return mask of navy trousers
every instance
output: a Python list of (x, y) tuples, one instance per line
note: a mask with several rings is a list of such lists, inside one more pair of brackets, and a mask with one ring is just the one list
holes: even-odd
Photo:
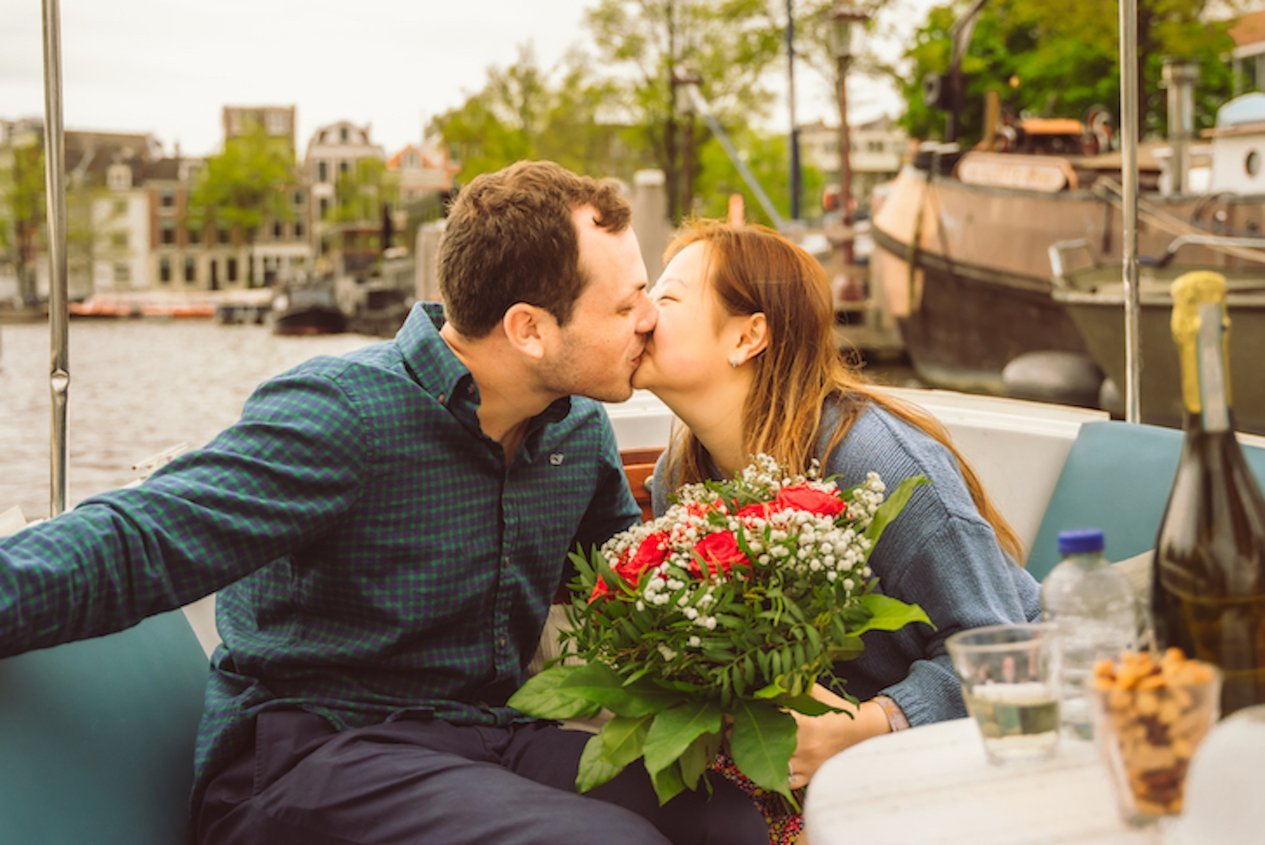
[(255, 745), (211, 781), (195, 821), (198, 842), (204, 845), (400, 845), (643, 845), (768, 845), (768, 828), (751, 799), (721, 777), (711, 778), (712, 791), (685, 792), (661, 807), (639, 760), (610, 782), (583, 795), (575, 794), (574, 782), (581, 753), (589, 734), (540, 723), (495, 727), (459, 726), (441, 721), (402, 720), (338, 733), (320, 716), (294, 711), (271, 711), (257, 717)]

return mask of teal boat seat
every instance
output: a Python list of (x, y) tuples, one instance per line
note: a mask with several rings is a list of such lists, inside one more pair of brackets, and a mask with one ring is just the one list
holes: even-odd
[[(1180, 430), (1150, 425), (1110, 421), (1083, 424), (1072, 446), (1043, 517), (1026, 566), (1035, 579), (1042, 580), (1058, 562), (1057, 534), (1071, 528), (1098, 527), (1105, 532), (1107, 558), (1117, 561), (1134, 556), (1153, 548), (1176, 470), (1183, 434)], [(1265, 485), (1265, 448), (1244, 445), (1243, 450), (1254, 475)]]
[(27, 845), (179, 845), (189, 840), (189, 803), (195, 735), (202, 710), (209, 663), (183, 613), (176, 611), (153, 617), (126, 631), (0, 660), (0, 842)]

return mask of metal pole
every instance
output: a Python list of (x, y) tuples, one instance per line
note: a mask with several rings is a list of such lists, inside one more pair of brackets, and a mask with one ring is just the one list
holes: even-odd
[(787, 19), (786, 40), (788, 63), (788, 96), (790, 127), (789, 143), (790, 147), (790, 203), (789, 216), (792, 221), (800, 219), (802, 185), (801, 178), (799, 139), (796, 110), (795, 66), (793, 0), (785, 0)]
[(1140, 301), (1138, 279), (1137, 230), (1138, 208), (1138, 172), (1137, 163), (1138, 121), (1137, 0), (1120, 0), (1119, 10), (1120, 18), (1121, 105), (1122, 199), (1123, 280), (1124, 302), (1126, 378), (1125, 391), (1125, 417), (1128, 422), (1141, 422), (1140, 400), (1141, 368), (1139, 337)]
[(840, 155), (840, 185), (841, 221), (843, 229), (843, 237), (840, 243), (840, 252), (842, 271), (845, 276), (850, 276), (855, 262), (854, 249), (852, 195), (852, 181), (850, 129), (848, 118), (847, 77), (851, 59), (850, 55), (841, 53), (837, 59), (838, 87), (838, 103), (840, 122), (838, 142)]
[(49, 380), (52, 404), (52, 439), (50, 455), (50, 517), (62, 513), (66, 508), (68, 451), (67, 430), (67, 409), (70, 378), (68, 356), (68, 314), (64, 139), (62, 92), (59, 0), (43, 0), (45, 119), (44, 135), (47, 203), (48, 244), (50, 264), (50, 330), (51, 356)]

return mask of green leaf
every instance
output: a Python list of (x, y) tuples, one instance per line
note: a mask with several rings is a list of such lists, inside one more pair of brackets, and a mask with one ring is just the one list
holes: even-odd
[(828, 652), (830, 660), (834, 662), (841, 662), (854, 659), (862, 654), (865, 648), (863, 641), (859, 636), (853, 636), (849, 635), (839, 640), (831, 646)]
[(697, 787), (699, 779), (717, 755), (722, 740), (721, 733), (704, 734), (696, 738), (680, 757), (678, 764), (681, 774), (687, 788), (693, 789)]
[(906, 603), (897, 599), (872, 591), (859, 599), (859, 604), (871, 613), (870, 618), (857, 627), (852, 628), (849, 633), (855, 635), (871, 630), (894, 631), (908, 624), (920, 622), (931, 625), (930, 619), (919, 605)]
[(601, 735), (594, 735), (587, 742), (580, 758), (576, 781), (577, 792), (586, 792), (611, 780), (623, 770), (627, 764), (613, 765), (603, 752), (603, 741)]
[(796, 723), (794, 718), (771, 703), (739, 700), (733, 711), (733, 730), (730, 742), (731, 753), (738, 768), (758, 785), (792, 800), (788, 782), (788, 765), (796, 745)]
[(686, 788), (684, 781), (677, 765), (674, 764), (656, 772), (651, 775), (652, 784), (657, 795), (661, 806), (665, 804)]
[(799, 696), (784, 696), (776, 699), (772, 702), (781, 707), (798, 712), (804, 715), (813, 717), (831, 713), (847, 713), (851, 712), (829, 705), (814, 698), (809, 694), (803, 694)]
[(581, 667), (560, 665), (543, 671), (532, 677), (517, 691), (512, 695), (508, 702), (510, 706), (530, 716), (547, 719), (587, 718), (596, 715), (600, 709), (600, 705), (574, 690), (562, 688), (562, 684)]
[(576, 668), (560, 685), (563, 691), (596, 703), (620, 716), (635, 717), (651, 714), (665, 710), (680, 701), (681, 696), (645, 680), (629, 683), (612, 668), (600, 662), (595, 662)]
[(615, 716), (604, 725), (598, 735), (601, 739), (603, 756), (611, 764), (622, 768), (642, 755), (645, 739), (653, 717), (649, 715), (635, 718)]
[(865, 536), (873, 543), (877, 543), (886, 526), (895, 520), (910, 498), (917, 487), (930, 482), (925, 476), (919, 475), (903, 479), (895, 490), (890, 493), (877, 509), (867, 530)]
[(646, 769), (652, 775), (677, 761), (700, 735), (720, 732), (723, 714), (717, 705), (708, 701), (689, 701), (659, 713), (654, 719), (645, 738), (644, 751)]

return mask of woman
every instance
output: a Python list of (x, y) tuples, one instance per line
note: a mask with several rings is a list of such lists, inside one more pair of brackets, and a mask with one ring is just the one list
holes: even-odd
[[(756, 453), (768, 453), (793, 472), (803, 472), (818, 458), (825, 476), (838, 475), (841, 487), (858, 483), (873, 469), (892, 490), (905, 477), (924, 474), (932, 483), (920, 487), (875, 548), (869, 561), (884, 593), (922, 606), (937, 627), (913, 624), (893, 633), (868, 633), (864, 655), (838, 668), (860, 705), (854, 708), (834, 691), (818, 685), (814, 696), (853, 713), (799, 719), (798, 745), (791, 761), (792, 787), (804, 787), (824, 761), (845, 748), (881, 733), (966, 715), (960, 688), (945, 651), (944, 640), (956, 631), (990, 624), (1034, 620), (1039, 614), (1037, 583), (1014, 562), (1022, 558), (1021, 545), (939, 423), (922, 410), (881, 393), (844, 363), (834, 347), (832, 303), (825, 271), (811, 256), (769, 228), (700, 222), (683, 229), (667, 250), (670, 261), (651, 292), (660, 316), (633, 383), (656, 393), (684, 424), (655, 467), (653, 493), (656, 516), (667, 508), (667, 494), (685, 483), (732, 476)], [(797, 820), (780, 819), (775, 824), (794, 829)]]

